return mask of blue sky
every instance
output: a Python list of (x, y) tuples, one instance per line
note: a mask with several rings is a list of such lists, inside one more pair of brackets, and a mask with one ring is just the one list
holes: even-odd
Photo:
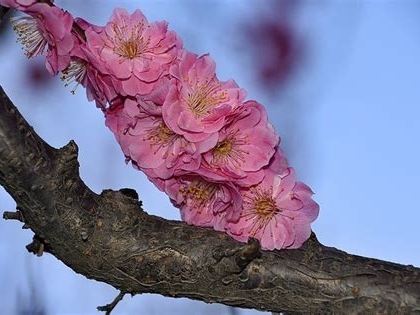
[[(420, 5), (417, 1), (308, 1), (299, 8), (295, 23), (310, 53), (288, 88), (281, 91), (274, 100), (259, 88), (248, 75), (252, 62), (244, 65), (244, 57), (233, 41), (238, 21), (253, 19), (256, 1), (176, 1), (154, 1), (97, 1), (90, 2), (93, 9), (84, 10), (82, 1), (56, 1), (75, 14), (104, 25), (115, 5), (129, 9), (141, 8), (150, 21), (167, 19), (172, 29), (179, 33), (188, 49), (200, 53), (210, 53), (217, 63), (219, 78), (224, 79), (233, 78), (248, 91), (249, 98), (257, 100), (266, 105), (271, 121), (279, 132), (286, 147), (297, 147), (290, 160), (300, 178), (311, 186), (321, 207), (320, 216), (312, 227), (322, 243), (355, 254), (420, 266), (420, 245), (418, 233), (420, 210), (414, 198), (418, 192), (420, 173), (420, 154), (418, 137), (420, 133), (420, 61), (419, 21)], [(38, 133), (51, 144), (59, 148), (73, 138), (79, 144), (82, 179), (97, 193), (106, 188), (132, 187), (138, 191), (148, 212), (172, 219), (179, 218), (177, 211), (141, 174), (125, 164), (123, 156), (111, 133), (104, 127), (102, 113), (86, 101), (84, 91), (79, 89), (74, 97), (57, 79), (54, 85), (40, 92), (23, 87), (26, 60), (12, 33), (7, 41), (0, 46), (0, 83)], [(18, 289), (24, 296), (28, 291), (28, 270), (34, 272), (37, 285), (45, 288), (43, 298), (50, 314), (97, 314), (95, 307), (110, 301), (116, 293), (112, 288), (75, 274), (55, 258), (46, 255), (41, 258), (28, 255), (24, 247), (32, 238), (31, 232), (21, 230), (19, 223), (0, 221), (0, 283), (8, 283), (10, 289), (0, 297), (6, 313), (14, 314)], [(136, 311), (145, 314), (183, 314), (187, 308), (192, 314), (230, 314), (226, 307), (179, 299), (171, 299), (153, 295), (126, 297), (114, 314), (131, 314)], [(299, 136), (288, 135), (285, 125), (292, 105), (299, 115), (292, 118), (299, 128)], [(0, 189), (0, 210), (14, 209), (14, 201)], [(257, 311), (241, 311), (240, 314), (257, 314)]]

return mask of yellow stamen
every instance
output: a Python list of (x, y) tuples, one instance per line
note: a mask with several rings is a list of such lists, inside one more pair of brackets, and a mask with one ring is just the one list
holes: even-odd
[(217, 185), (212, 183), (206, 182), (199, 180), (194, 180), (187, 186), (181, 187), (180, 191), (182, 195), (185, 199), (197, 212), (197, 213), (201, 213), (204, 209), (208, 207), (211, 201), (212, 197), (215, 193), (217, 189)]
[(244, 208), (243, 212), (241, 216), (247, 221), (251, 220), (253, 223), (250, 233), (252, 235), (256, 235), (260, 231), (264, 231), (267, 225), (281, 210), (277, 206), (275, 201), (271, 195), (271, 190), (259, 189), (254, 187), (244, 198)]
[(62, 71), (61, 80), (65, 82), (66, 87), (73, 83), (75, 83), (73, 89), (72, 87), (71, 93), (74, 94), (78, 86), (81, 84), (85, 77), (87, 69), (86, 66), (86, 62), (81, 59), (77, 58), (70, 61), (69, 66), (68, 64), (67, 68)]
[(25, 55), (29, 58), (32, 58), (45, 52), (48, 43), (39, 27), (35, 18), (27, 16), (22, 17), (15, 17), (11, 19), (13, 30), (18, 34), (18, 39), (24, 47), (25, 51)]
[(224, 90), (220, 90), (221, 84), (214, 79), (216, 78), (212, 78), (204, 83), (198, 83), (195, 90), (191, 93), (188, 94), (188, 98), (186, 101), (186, 103), (189, 108), (194, 114), (196, 118), (201, 118), (211, 113), (214, 108), (215, 107), (227, 99), (227, 92)]
[(176, 134), (169, 129), (163, 121), (158, 124), (158, 125), (154, 127), (149, 129), (143, 139), (144, 140), (149, 142), (152, 149), (154, 147), (155, 149), (153, 153), (156, 154), (162, 147), (166, 147), (172, 145), (180, 136)]
[(143, 23), (138, 24), (134, 26), (130, 26), (131, 30), (129, 36), (127, 36), (126, 31), (129, 26), (127, 26), (125, 20), (123, 20), (121, 25), (113, 24), (113, 28), (115, 33), (115, 37), (113, 39), (113, 45), (114, 43), (113, 51), (120, 56), (127, 59), (132, 59), (140, 57), (146, 52), (148, 51), (148, 46), (150, 39), (143, 39), (142, 34), (144, 27)]
[(213, 159), (212, 164), (220, 165), (224, 165), (228, 164), (240, 169), (242, 165), (246, 160), (246, 155), (250, 154), (241, 147), (249, 142), (246, 136), (239, 133), (239, 130), (231, 130), (228, 135), (224, 140), (220, 141), (212, 151)]

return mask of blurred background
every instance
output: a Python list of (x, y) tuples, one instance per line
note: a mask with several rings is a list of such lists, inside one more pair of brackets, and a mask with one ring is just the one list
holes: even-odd
[[(419, 204), (414, 197), (419, 193), (420, 167), (420, 88), (420, 2), (415, 0), (315, 1), (245, 0), (146, 0), (108, 1), (56, 0), (56, 4), (98, 25), (105, 25), (114, 7), (123, 7), (130, 11), (140, 8), (150, 21), (167, 20), (171, 29), (179, 33), (187, 49), (199, 54), (210, 53), (217, 63), (220, 80), (235, 79), (248, 93), (248, 99), (255, 99), (266, 106), (271, 121), (282, 138), (282, 145), (300, 180), (312, 187), (322, 211), (312, 228), (322, 244), (339, 248), (351, 253), (420, 267)], [(8, 22), (0, 30), (0, 84), (39, 134), (54, 147), (61, 147), (73, 138), (78, 145), (81, 177), (91, 189), (98, 193), (103, 189), (129, 187), (137, 189), (147, 212), (171, 219), (179, 219), (178, 212), (142, 174), (124, 163), (124, 157), (110, 131), (105, 127), (102, 113), (91, 103), (87, 102), (83, 88), (79, 88), (73, 96), (57, 77), (51, 79), (44, 68), (44, 59), (26, 60)], [(21, 223), (0, 220), (0, 303), (3, 314), (32, 315), (67, 314), (98, 314), (96, 307), (110, 302), (118, 293), (113, 288), (77, 274), (49, 254), (39, 258), (27, 253), (24, 246), (32, 240), (32, 232), (21, 229)], [(232, 308), (184, 299), (174, 299), (152, 295), (126, 296), (112, 314), (263, 314), (257, 311)], [(0, 187), (0, 210), (14, 210), (15, 202)]]

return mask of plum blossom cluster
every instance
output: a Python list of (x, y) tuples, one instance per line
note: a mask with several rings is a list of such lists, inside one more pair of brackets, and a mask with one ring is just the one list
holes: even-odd
[(298, 181), (279, 146), (280, 139), (269, 122), (264, 107), (254, 100), (246, 100), (246, 93), (234, 80), (222, 81), (217, 78), (215, 61), (208, 55), (199, 56), (185, 49), (176, 33), (168, 29), (167, 22), (149, 22), (139, 9), (130, 14), (122, 8), (116, 8), (106, 26), (96, 26), (53, 5), (49, 1), (40, 2), (33, 0), (0, 0), (0, 5), (12, 7), (27, 14), (11, 21), (29, 58), (41, 55), (46, 56), (46, 66), (51, 75), (61, 74), (62, 79), (75, 90), (79, 85), (86, 89), (88, 99), (94, 101), (104, 114), (106, 124), (114, 134), (126, 158), (134, 167), (143, 172), (156, 187), (167, 194), (174, 205), (180, 209), (182, 219), (189, 224), (213, 228), (227, 233), (237, 240), (245, 242), (250, 238), (257, 238), (264, 249), (298, 248), (309, 238), (311, 231), (310, 225), (318, 215), (319, 207), (311, 198), (313, 193), (308, 186)]

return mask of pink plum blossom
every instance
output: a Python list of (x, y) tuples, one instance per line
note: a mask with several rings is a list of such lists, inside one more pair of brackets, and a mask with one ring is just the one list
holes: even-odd
[(74, 39), (71, 33), (72, 30), (73, 18), (69, 13), (58, 8), (49, 5), (45, 3), (35, 3), (26, 7), (23, 11), (29, 15), (12, 19), (13, 27), (17, 34), (26, 51), (26, 57), (31, 58), (40, 55), (46, 55), (46, 65), (47, 69), (51, 74), (55, 74), (67, 67), (70, 61), (70, 52), (73, 48), (74, 44)]
[(88, 99), (95, 100), (105, 115), (105, 123), (113, 133), (128, 162), (146, 174), (156, 187), (167, 194), (174, 205), (180, 209), (182, 219), (189, 224), (208, 227), (226, 232), (238, 241), (245, 242), (250, 238), (258, 238), (263, 249), (299, 248), (311, 235), (310, 225), (318, 216), (319, 206), (312, 198), (313, 193), (309, 187), (296, 180), (294, 171), (289, 165), (279, 145), (280, 139), (269, 122), (264, 107), (255, 101), (245, 101), (246, 93), (232, 80), (222, 82), (217, 79), (215, 62), (208, 55), (198, 56), (183, 49), (181, 41), (175, 33), (168, 30), (166, 21), (149, 23), (139, 9), (130, 14), (123, 9), (115, 9), (109, 22), (103, 27), (94, 25), (80, 18), (74, 19), (69, 13), (48, 4), (30, 0), (0, 0), (0, 4), (20, 10), (30, 15), (14, 19), (13, 24), (29, 58), (45, 54), (47, 69), (53, 74), (61, 73), (66, 85), (74, 84), (72, 92), (80, 85), (86, 88)]
[(37, 0), (0, 0), (0, 5), (3, 6), (12, 8), (20, 11), (25, 12), (26, 9), (37, 2)]
[(225, 124), (225, 120), (227, 115), (231, 114), (234, 109), (240, 106), (245, 96), (245, 91), (237, 86), (233, 79), (223, 83), (217, 79), (215, 72), (215, 62), (207, 55), (197, 58), (197, 55), (184, 51), (181, 54), (179, 63), (173, 65), (170, 70), (171, 74), (176, 80), (176, 84), (172, 85), (163, 106), (163, 116), (168, 126), (178, 134), (184, 135), (189, 141), (200, 141), (212, 135), (220, 130)]
[(160, 114), (162, 108), (155, 105), (151, 102), (146, 102), (141, 100), (135, 101), (127, 98), (122, 110), (114, 111), (110, 111), (106, 113), (106, 123), (114, 133), (124, 153), (129, 160), (150, 177), (155, 177), (163, 179), (167, 179), (174, 175), (174, 171), (183, 171), (190, 172), (196, 170), (200, 166), (201, 160), (201, 154), (214, 146), (218, 138), (216, 138), (196, 143), (189, 142), (182, 136), (175, 133), (168, 127)]
[(228, 122), (218, 133), (218, 141), (215, 147), (209, 151), (203, 154), (204, 161), (201, 168), (197, 172), (208, 178), (215, 180), (228, 181), (235, 181), (236, 184), (247, 186), (253, 185), (261, 181), (263, 177), (263, 167), (268, 165), (272, 157), (279, 142), (279, 138), (272, 126), (268, 121), (264, 107), (255, 101), (248, 101), (242, 106), (236, 109), (233, 115), (229, 117)]
[(269, 164), (267, 168), (272, 172), (276, 174), (280, 174), (284, 172), (289, 166), (288, 162), (284, 153), (279, 146), (277, 146), (274, 154), (269, 163)]
[(208, 181), (198, 176), (191, 175), (176, 177), (165, 182), (165, 191), (168, 195), (175, 206), (180, 208), (182, 220), (189, 224), (207, 227), (213, 227), (215, 230), (224, 231), (226, 224), (238, 220), (240, 210), (242, 203), (241, 197), (236, 187), (230, 183), (220, 183)]
[(310, 223), (316, 219), (319, 209), (318, 204), (311, 199), (313, 193), (308, 186), (295, 180), (295, 174), (292, 168), (288, 168), (281, 174), (277, 174), (267, 171), (264, 180), (259, 184), (248, 189), (242, 190), (243, 206), (238, 222), (231, 224), (227, 227), (227, 232), (234, 238), (240, 241), (246, 241), (251, 237), (259, 240), (263, 249), (299, 248), (309, 237), (311, 232)]
[(65, 85), (74, 84), (72, 91), (73, 95), (78, 86), (81, 85), (86, 88), (86, 93), (89, 101), (95, 100), (98, 107), (104, 110), (118, 99), (121, 98), (114, 86), (119, 84), (111, 75), (107, 74), (106, 64), (87, 48), (85, 33), (87, 30), (98, 33), (102, 32), (104, 28), (90, 23), (81, 18), (74, 18), (75, 30), (75, 44), (70, 55), (70, 63), (62, 72), (61, 79), (66, 82)]
[(138, 94), (145, 95), (152, 92), (161, 77), (168, 74), (169, 67), (175, 59), (182, 44), (180, 40), (174, 32), (168, 31), (166, 22), (155, 22), (149, 24), (147, 20), (140, 10), (136, 10), (131, 15), (123, 9), (117, 8), (113, 13), (110, 20), (102, 31), (99, 33), (92, 29), (86, 29), (87, 46), (96, 56), (96, 58), (106, 65), (106, 70), (108, 74), (115, 78), (114, 83), (118, 85), (114, 88), (121, 94), (134, 97)]
[(135, 117), (137, 111), (138, 111), (136, 102), (131, 100), (125, 100), (126, 105), (124, 108), (124, 102), (116, 106), (113, 106), (105, 110), (105, 124), (111, 131), (114, 135), (123, 152), (124, 156), (129, 160), (128, 156), (129, 154), (129, 147), (133, 141), (136, 141), (131, 137), (124, 137), (128, 129), (133, 127), (136, 123), (137, 119)]
[(77, 48), (73, 50), (69, 65), (62, 71), (61, 79), (66, 82), (66, 86), (75, 83), (71, 93), (74, 93), (79, 84), (86, 88), (87, 99), (91, 101), (96, 101), (97, 106), (104, 110), (109, 105), (115, 102), (120, 96), (114, 88), (114, 79), (109, 75), (103, 74), (102, 70), (103, 66), (92, 54), (89, 50), (86, 49), (83, 43), (77, 43)]

